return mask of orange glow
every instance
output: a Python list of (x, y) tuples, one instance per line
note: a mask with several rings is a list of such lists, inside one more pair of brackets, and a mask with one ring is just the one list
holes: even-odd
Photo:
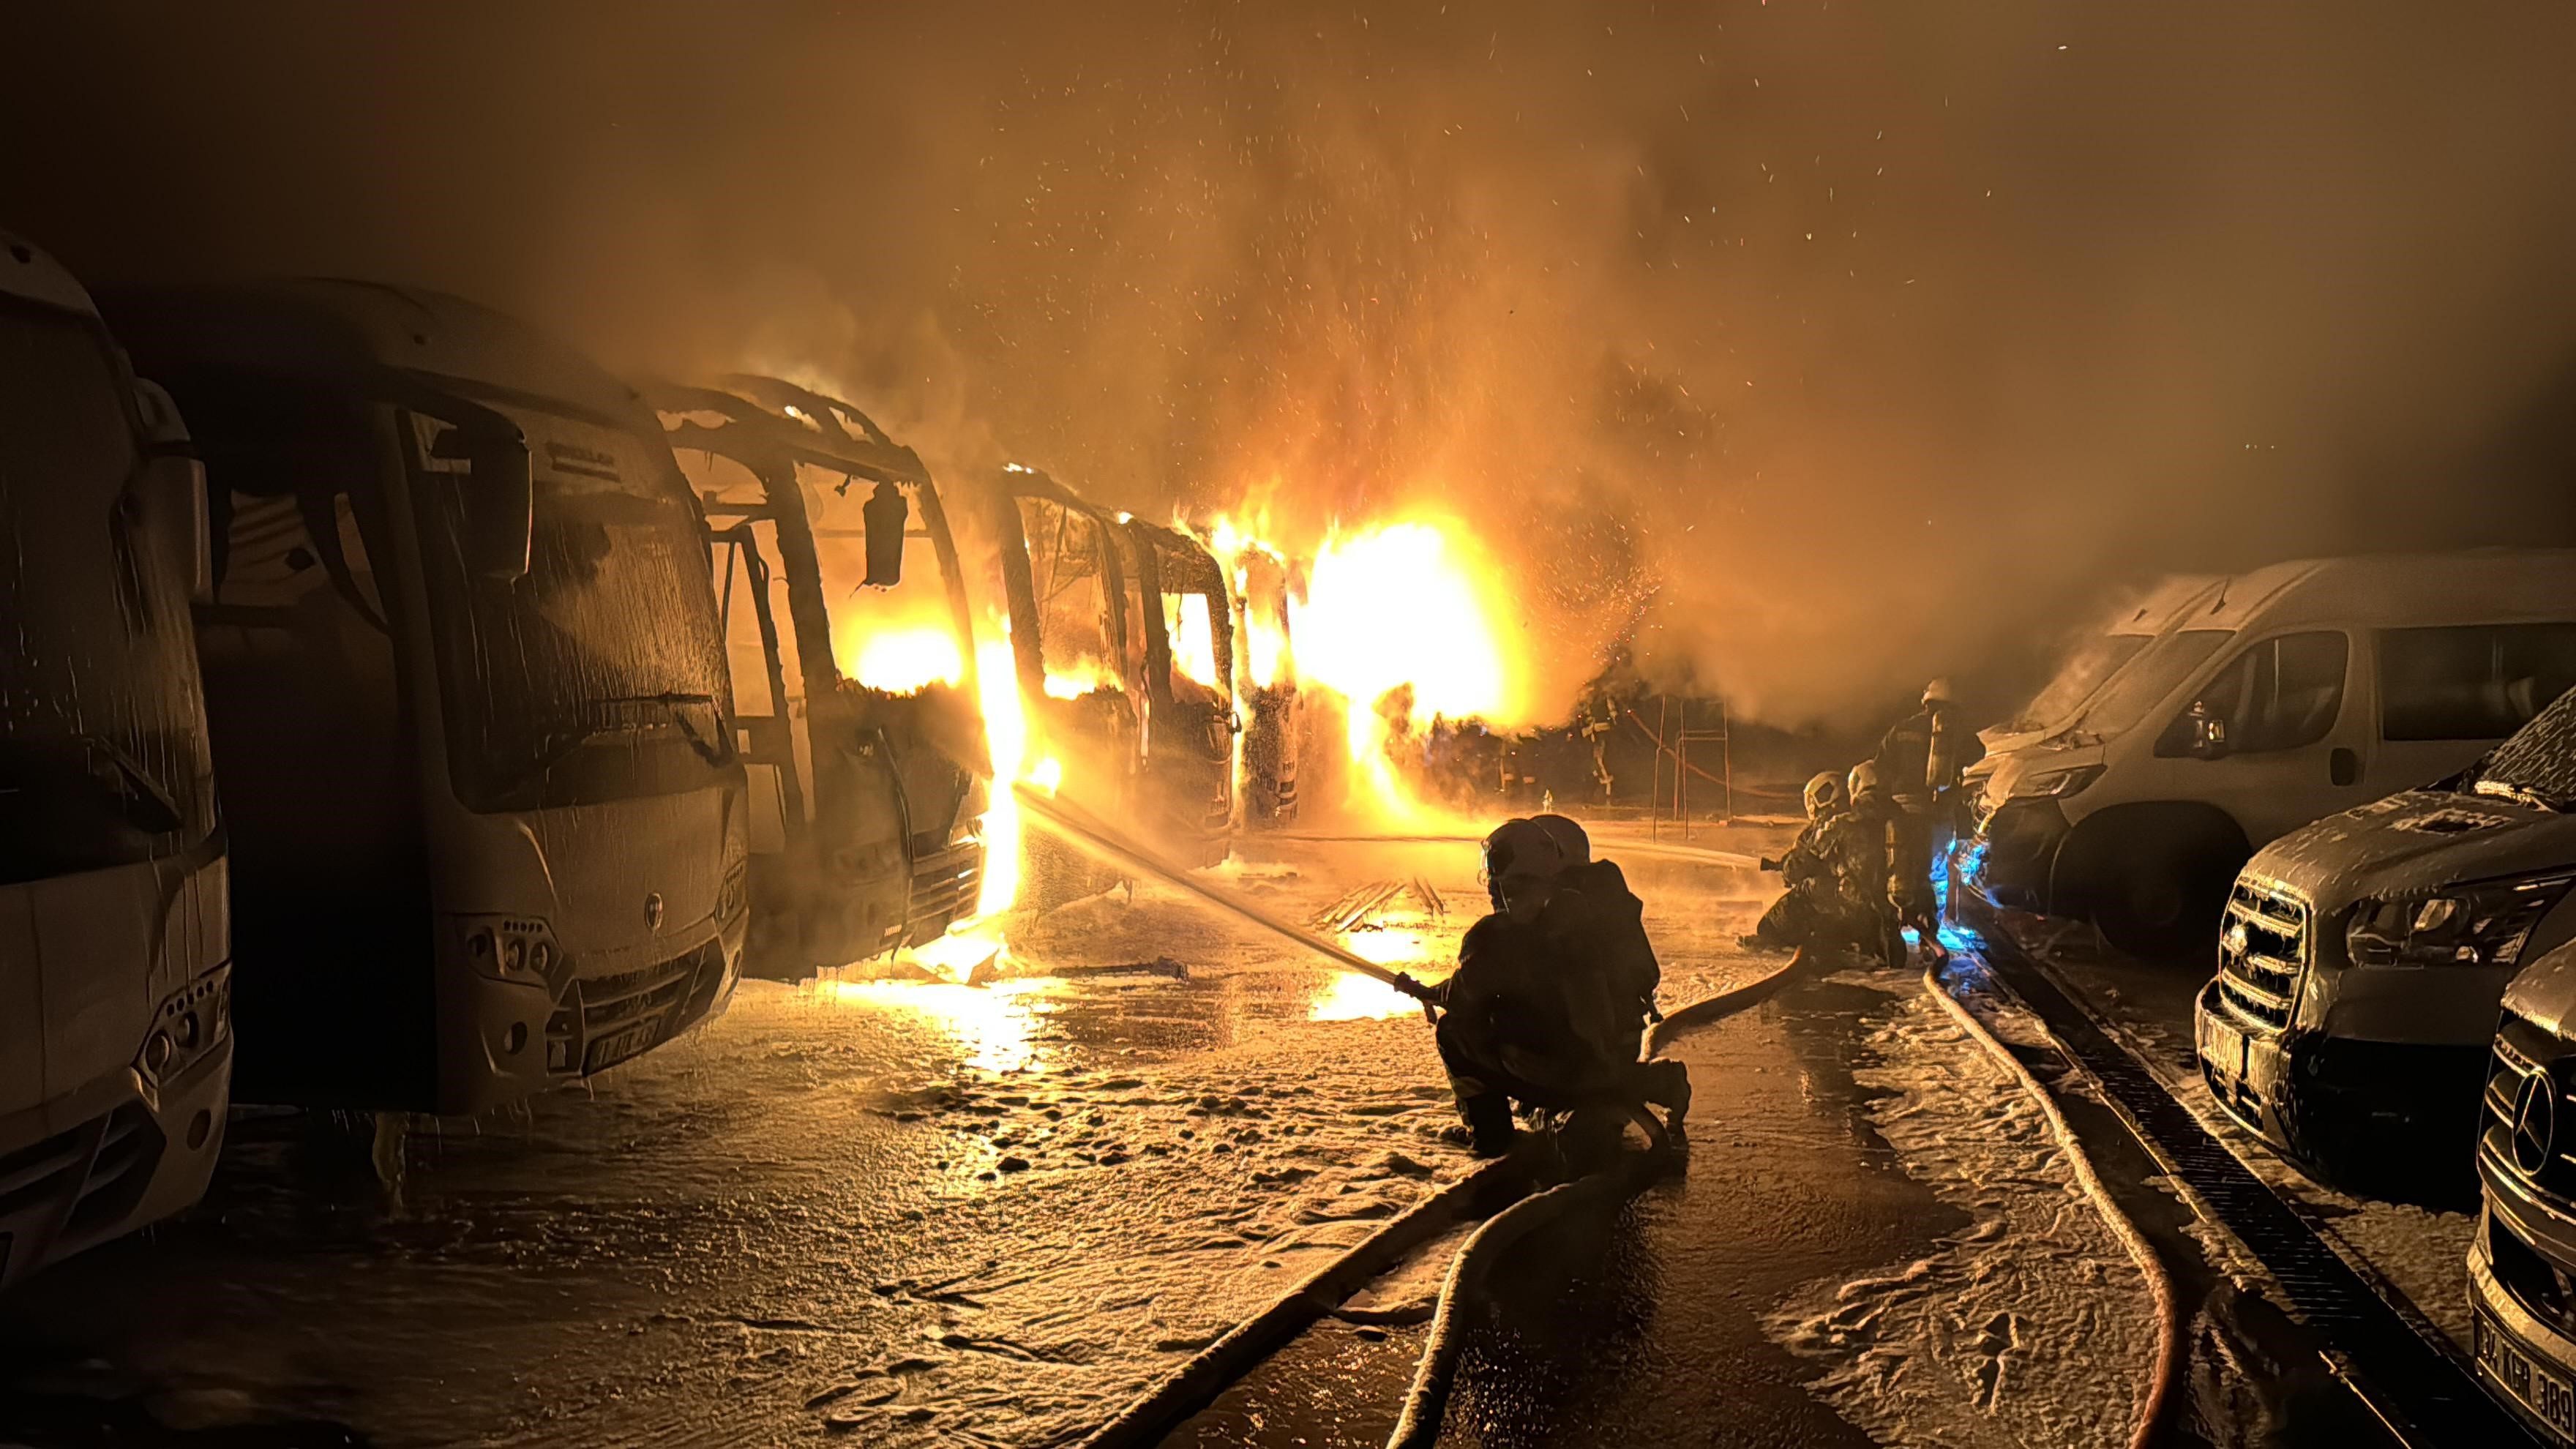
[(1079, 660), (1061, 668), (1051, 666), (1047, 669), (1044, 682), (1045, 692), (1051, 697), (1059, 699), (1076, 699), (1102, 688), (1118, 688), (1118, 680), (1106, 666), (1092, 660)]
[(916, 693), (933, 682), (956, 685), (963, 676), (963, 655), (953, 631), (943, 627), (919, 627), (876, 632), (855, 641), (851, 630), (836, 630), (835, 653), (845, 675), (868, 688), (899, 694)]
[(1514, 666), (1523, 654), (1506, 631), (1515, 614), (1499, 571), (1463, 529), (1442, 521), (1416, 519), (1384, 524), (1328, 539), (1315, 556), (1304, 601), (1291, 601), (1297, 678), (1332, 690), (1347, 700), (1347, 749), (1356, 767), (1352, 783), (1385, 812), (1400, 817), (1425, 815), (1397, 777), (1387, 751), (1390, 740), (1425, 729), (1433, 718), (1477, 718), (1502, 727), (1522, 723), (1529, 690)]
[(982, 823), (986, 854), (977, 909), (977, 917), (988, 917), (1010, 909), (1016, 900), (1020, 883), (1023, 824), (1011, 783), (1020, 777), (1027, 752), (1028, 730), (1006, 621), (993, 618), (991, 636), (978, 640), (977, 651), (979, 688), (992, 770), (988, 808)]
[[(923, 587), (871, 588), (863, 586), (830, 603), (834, 661), (843, 676), (869, 688), (899, 694), (916, 693), (933, 682), (955, 685), (964, 677), (964, 651), (946, 600), (935, 589)], [(830, 566), (844, 561), (839, 554), (827, 551), (825, 578), (837, 576)]]
[(1183, 675), (1201, 684), (1217, 688), (1222, 682), (1217, 677), (1214, 634), (1207, 595), (1194, 593), (1179, 595), (1166, 595), (1163, 600), (1168, 638), (1174, 666)]

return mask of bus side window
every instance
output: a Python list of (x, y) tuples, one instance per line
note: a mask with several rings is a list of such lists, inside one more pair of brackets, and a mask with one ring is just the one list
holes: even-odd
[[(2271, 752), (2298, 748), (2320, 742), (2333, 729), (2344, 698), (2349, 649), (2347, 638), (2339, 631), (2315, 631), (2281, 636), (2251, 646), (2209, 681), (2192, 704), (2179, 713), (2159, 738), (2155, 753), (2163, 757)], [(2214, 751), (2194, 748), (2202, 729), (2213, 729), (2225, 747)]]

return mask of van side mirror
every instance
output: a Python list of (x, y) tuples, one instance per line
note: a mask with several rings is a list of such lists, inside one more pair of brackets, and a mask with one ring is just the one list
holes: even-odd
[(900, 582), (910, 507), (899, 486), (890, 481), (880, 481), (862, 508), (867, 563), (865, 585), (891, 588)]
[(431, 456), (467, 464), (465, 543), (468, 566), (475, 575), (507, 584), (528, 576), (533, 532), (533, 484), (531, 452), (522, 433), (513, 426), (481, 427), (455, 425), (441, 432), (431, 445)]
[(2226, 717), (2210, 712), (2203, 701), (2195, 701), (2185, 716), (2189, 726), (2187, 752), (2191, 758), (2210, 760), (2224, 758), (2232, 752)]
[(212, 545), (204, 469), (173, 400), (163, 388), (147, 380), (136, 379), (135, 394), (142, 427), (141, 445), (142, 465), (134, 486), (148, 545), (161, 553), (172, 577), (185, 581), (191, 605), (213, 602)]

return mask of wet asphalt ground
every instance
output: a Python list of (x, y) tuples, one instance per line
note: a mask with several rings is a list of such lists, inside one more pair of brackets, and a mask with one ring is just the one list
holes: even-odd
[[(286, 1112), (241, 1113), (213, 1196), (189, 1218), (63, 1266), (0, 1305), (0, 1444), (115, 1445), (1066, 1444), (1312, 1269), (1473, 1165), (1437, 1135), (1450, 1116), (1427, 1031), (1408, 1003), (1178, 896), (1144, 887), (1010, 924), (1021, 968), (1070, 971), (986, 988), (907, 982), (749, 983), (722, 1021), (593, 1083), (485, 1121), (412, 1123), (398, 1192), (370, 1170), (371, 1124)], [(1476, 1320), (1444, 1443), (2025, 1444), (2115, 1442), (2143, 1369), (2143, 1288), (2037, 1137), (2034, 1112), (1931, 1011), (1908, 972), (1829, 970), (1680, 1044), (1700, 1089), (1688, 1170), (1611, 1216), (1527, 1239)], [(1410, 1376), (1453, 1234), (1257, 1371), (1169, 1441), (1177, 1446), (1382, 1444)], [(2205, 1267), (2191, 1290), (2214, 1319), (2191, 1443), (2364, 1442), (2306, 1429), (2344, 1421), (2295, 1327)], [(1375, 879), (1424, 879), (1447, 913), (1408, 893), (1350, 940), (1382, 960), (1444, 962), (1479, 901), (1471, 850), (1276, 846), (1222, 872), (1232, 889), (1300, 917)], [(1735, 949), (1767, 891), (1750, 871), (1632, 863), (1676, 1002), (1752, 978), (1778, 964)]]

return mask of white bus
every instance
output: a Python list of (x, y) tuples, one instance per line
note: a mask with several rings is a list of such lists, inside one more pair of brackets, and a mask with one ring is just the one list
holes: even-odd
[(747, 804), (700, 515), (649, 407), (584, 357), (504, 316), (444, 295), (351, 281), (138, 291), (108, 308), (142, 370), (193, 411), (216, 525), (213, 600), (199, 612), (199, 645), (234, 854), (238, 1093), (248, 1101), (468, 1113), (610, 1067), (723, 1009), (736, 982), (747, 922)]

